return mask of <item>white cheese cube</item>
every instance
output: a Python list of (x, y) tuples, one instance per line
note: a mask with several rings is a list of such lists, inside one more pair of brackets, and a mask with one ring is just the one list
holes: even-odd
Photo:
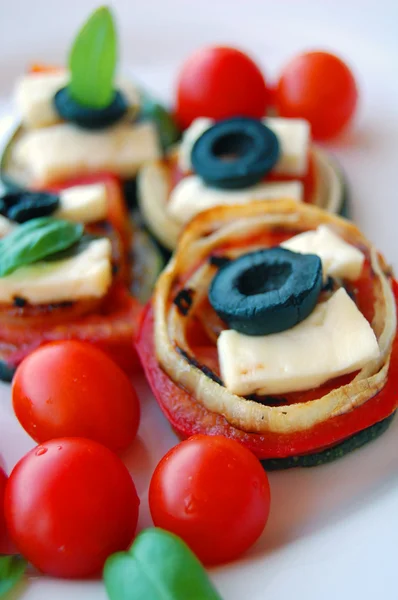
[(156, 127), (153, 123), (148, 121), (135, 124), (123, 122), (101, 131), (88, 131), (67, 123), (63, 123), (46, 128), (29, 131), (16, 145), (14, 156), (18, 165), (28, 171), (35, 182), (43, 185), (56, 181), (102, 171), (109, 171), (126, 178), (134, 176), (141, 165), (148, 161), (159, 158), (161, 154)]
[[(308, 156), (310, 140), (310, 127), (308, 122), (302, 119), (290, 119), (277, 117), (279, 118), (267, 118), (263, 119), (263, 123), (269, 127), (277, 136), (280, 144), (280, 158), (272, 171), (282, 175), (303, 177), (306, 173), (308, 168)], [(191, 156), (191, 152), (194, 145), (201, 135), (215, 123), (213, 119), (201, 117), (192, 122), (190, 126), (184, 133), (179, 150), (179, 167), (184, 172), (192, 171)]]
[(231, 190), (208, 187), (198, 175), (189, 175), (180, 181), (172, 191), (167, 206), (167, 210), (170, 216), (180, 224), (185, 224), (198, 214), (211, 207), (223, 205), (245, 204), (257, 200), (275, 200), (283, 198), (289, 198), (300, 202), (303, 198), (303, 187), (300, 181), (280, 182), (261, 182), (255, 185), (242, 189)]
[(306, 174), (308, 167), (308, 157), (310, 137), (310, 127), (308, 121), (301, 119), (296, 119), (278, 118), (265, 118), (262, 122), (267, 126), (275, 133), (279, 141), (281, 154), (279, 159), (273, 170), (275, 172), (280, 174), (300, 177)]
[[(53, 100), (56, 92), (67, 85), (69, 80), (69, 73), (65, 70), (37, 73), (29, 73), (20, 78), (17, 84), (15, 94), (16, 105), (21, 117), (22, 124), (29, 128), (37, 128), (50, 126), (56, 124), (62, 120), (55, 108)], [(117, 87), (121, 89), (127, 102), (130, 107), (138, 107), (139, 100), (139, 96), (136, 88), (130, 80), (123, 78), (117, 78)]]
[(329, 300), (317, 306), (309, 317), (291, 329), (279, 333), (266, 336), (247, 336), (232, 330), (224, 330), (218, 338), (218, 353), (223, 381), (227, 389), (233, 393), (244, 396), (254, 393), (261, 395), (281, 394), (314, 388), (335, 377), (355, 371), (361, 368), (368, 362), (377, 358), (379, 354), (378, 342), (372, 328), (344, 289), (340, 288)]
[(360, 276), (365, 258), (364, 254), (357, 248), (345, 241), (325, 225), (321, 225), (315, 231), (308, 231), (293, 237), (281, 244), (281, 246), (295, 252), (306, 254), (316, 254), (321, 258), (324, 277), (330, 276), (344, 278), (350, 280), (355, 280)]
[(8, 275), (0, 278), (0, 303), (12, 303), (15, 297), (21, 297), (33, 304), (46, 304), (104, 296), (112, 283), (111, 244), (105, 237), (92, 242), (78, 255), (58, 261), (43, 261), (20, 268)]
[(54, 94), (67, 84), (68, 79), (68, 75), (66, 71), (59, 72), (37, 73), (28, 74), (24, 76), (17, 82), (15, 98), (17, 109), (20, 114), (23, 125), (30, 128), (50, 126), (60, 121), (61, 119), (56, 110), (53, 102)]
[(94, 184), (75, 186), (65, 189), (60, 192), (60, 205), (54, 216), (58, 218), (64, 219), (75, 222), (90, 223), (103, 220), (107, 217), (108, 211), (108, 207), (107, 192), (105, 184), (99, 183)]

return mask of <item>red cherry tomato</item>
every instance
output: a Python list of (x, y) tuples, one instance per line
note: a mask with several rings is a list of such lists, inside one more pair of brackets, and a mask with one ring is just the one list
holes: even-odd
[(307, 119), (311, 123), (313, 137), (317, 139), (327, 139), (335, 136), (343, 130), (352, 118), (357, 105), (358, 95), (357, 86), (352, 72), (342, 60), (333, 54), (318, 51), (303, 53), (292, 59), (283, 70), (275, 91), (274, 99), (279, 114), (284, 117), (294, 117)]
[(100, 350), (87, 343), (74, 340), (68, 340), (46, 344), (27, 356), (18, 368), (13, 381), (12, 394), (15, 413), (22, 426), (34, 440), (40, 443), (58, 437), (84, 437), (95, 440), (115, 451), (121, 451), (130, 445), (136, 435), (139, 423), (140, 411), (137, 395), (127, 376), (109, 357)]
[(5, 494), (5, 514), (9, 532), (18, 549), (36, 568), (52, 576), (72, 578), (89, 576), (100, 572), (107, 557), (117, 551), (125, 550), (132, 541), (137, 525), (139, 501), (134, 484), (124, 464), (113, 452), (96, 442), (80, 438), (65, 438), (51, 441), (35, 448), (20, 460), (10, 475)]
[(0, 467), (0, 554), (6, 552), (4, 549), (7, 543), (7, 537), (5, 520), (4, 513), (4, 499), (5, 491), (7, 480), (7, 476), (4, 471)]
[(242, 444), (221, 436), (195, 435), (170, 450), (157, 466), (151, 481), (149, 493), (149, 503), (154, 524), (180, 536), (205, 564), (219, 564), (235, 559), (249, 548), (260, 536), (268, 519), (270, 504), (270, 494), (268, 478), (259, 461)]
[(259, 118), (264, 116), (267, 103), (267, 91), (264, 78), (258, 66), (245, 54), (237, 49), (226, 47), (208, 47), (199, 50), (189, 57), (182, 67), (177, 84), (176, 113), (177, 119), (183, 128), (188, 127), (195, 118), (203, 116), (219, 119), (237, 116), (245, 116)]

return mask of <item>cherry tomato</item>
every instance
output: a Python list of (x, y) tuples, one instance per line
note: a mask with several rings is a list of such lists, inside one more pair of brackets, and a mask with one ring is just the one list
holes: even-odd
[(7, 476), (4, 471), (0, 467), (0, 554), (4, 552), (4, 549), (7, 543), (7, 537), (5, 520), (4, 513), (4, 497), (7, 480)]
[(120, 459), (108, 449), (94, 441), (78, 438), (61, 438), (36, 447), (20, 460), (10, 475), (5, 494), (5, 514), (9, 532), (20, 553), (42, 572), (58, 577), (75, 578), (89, 576), (100, 572), (107, 557), (117, 551), (125, 550), (132, 541), (137, 525), (139, 501), (134, 484), (127, 469)]
[(195, 435), (170, 450), (157, 466), (152, 478), (149, 491), (149, 503), (154, 524), (180, 536), (205, 564), (220, 564), (234, 559), (244, 552), (258, 539), (264, 528), (268, 519), (270, 504), (270, 490), (267, 476), (260, 463), (251, 452), (239, 443), (221, 436)]
[(347, 65), (338, 57), (330, 53), (318, 51), (301, 54), (291, 60), (283, 70), (275, 91), (275, 103), (279, 114), (284, 117), (294, 117), (307, 119), (311, 125), (313, 137), (317, 139), (327, 139), (335, 136), (343, 130), (352, 118), (356, 108), (358, 99), (358, 90), (353, 74)]
[(40, 347), (24, 359), (15, 373), (12, 389), (13, 404), (16, 416), (23, 427), (34, 440), (40, 443), (58, 437), (84, 437), (95, 440), (115, 451), (121, 451), (130, 445), (136, 435), (139, 423), (140, 411), (137, 395), (127, 376), (109, 357), (100, 350), (85, 342), (74, 340), (67, 340), (50, 343)]
[(183, 128), (188, 127), (195, 118), (204, 116), (216, 119), (227, 118), (235, 116), (247, 116), (257, 118), (263, 117), (266, 111), (267, 99), (267, 90), (263, 75), (257, 65), (244, 53), (234, 48), (213, 46), (201, 49), (191, 55), (183, 65), (177, 83), (176, 114), (177, 119)]

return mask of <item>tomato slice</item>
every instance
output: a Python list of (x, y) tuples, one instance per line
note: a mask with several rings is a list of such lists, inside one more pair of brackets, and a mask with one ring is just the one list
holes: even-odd
[(37, 326), (31, 324), (29, 328), (8, 325), (6, 321), (0, 325), (0, 353), (10, 367), (15, 367), (33, 350), (47, 342), (64, 339), (76, 339), (90, 342), (104, 351), (109, 355), (127, 372), (133, 372), (139, 363), (133, 346), (133, 338), (141, 307), (137, 300), (131, 297), (126, 288), (122, 284), (114, 285), (98, 312), (69, 321), (47, 325), (41, 320)]
[[(398, 334), (394, 342), (387, 382), (381, 391), (361, 406), (350, 412), (330, 419), (306, 431), (289, 434), (268, 433), (262, 434), (248, 433), (231, 426), (223, 416), (211, 412), (196, 401), (194, 397), (174, 383), (158, 364), (154, 346), (154, 328), (152, 307), (149, 303), (143, 312), (136, 342), (136, 347), (148, 381), (161, 408), (177, 434), (183, 438), (199, 433), (211, 435), (222, 435), (239, 441), (261, 459), (293, 456), (313, 452), (335, 444), (384, 419), (394, 412), (398, 405)], [(398, 305), (398, 283), (393, 281), (393, 291)]]

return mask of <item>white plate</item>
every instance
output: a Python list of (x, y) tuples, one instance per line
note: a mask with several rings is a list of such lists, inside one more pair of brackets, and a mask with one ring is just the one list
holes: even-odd
[[(303, 48), (322, 47), (340, 52), (354, 66), (361, 88), (361, 108), (355, 129), (332, 147), (346, 169), (352, 188), (351, 203), (356, 221), (398, 268), (397, 237), (398, 208), (397, 185), (398, 96), (396, 24), (398, 20), (398, 4), (394, 1), (336, 0), (332, 3), (304, 0), (240, 0), (200, 0), (196, 4), (181, 0), (144, 0), (140, 2), (113, 1), (121, 30), (123, 60), (132, 66), (136, 75), (154, 90), (165, 97), (170, 95), (177, 68), (188, 52), (206, 43), (217, 42), (239, 45), (251, 51), (272, 76), (289, 56)], [(381, 439), (337, 463), (316, 469), (285, 472), (271, 475), (272, 509), (269, 523), (260, 541), (243, 559), (225, 567), (212, 570), (211, 575), (225, 600), (314, 600), (398, 598), (395, 569), (398, 533), (398, 424), (397, 420)], [(77, 27), (97, 2), (90, 0), (70, 0), (66, 2), (14, 0), (7, 3), (3, 0), (0, 24), (0, 94), (6, 102), (15, 77), (34, 59), (62, 63), (68, 45)], [(143, 381), (139, 385), (143, 416), (138, 439), (125, 458), (141, 496), (140, 529), (150, 524), (146, 496), (151, 472), (160, 458), (176, 440)], [(40, 577), (19, 588), (11, 597), (26, 600), (105, 600), (106, 596), (101, 582), (67, 582)], [(0, 454), (8, 471), (33, 444), (16, 422), (11, 410), (9, 388), (3, 384), (0, 388)]]

